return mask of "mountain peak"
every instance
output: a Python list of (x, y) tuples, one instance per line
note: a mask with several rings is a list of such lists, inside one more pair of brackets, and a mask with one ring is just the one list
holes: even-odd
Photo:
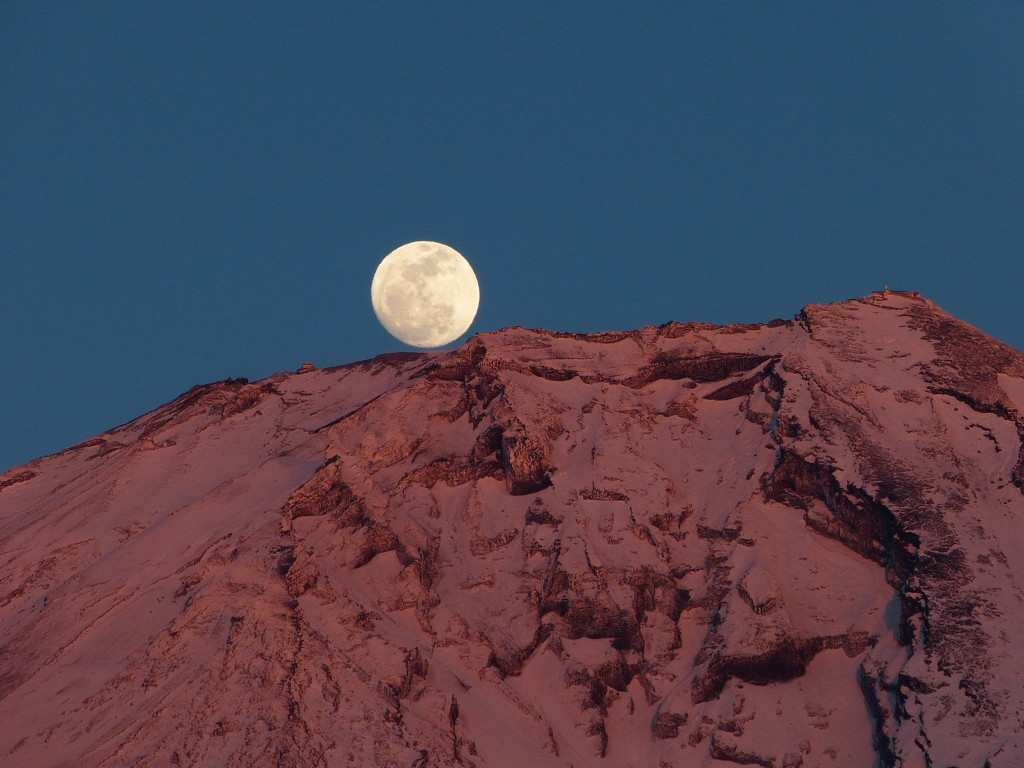
[(848, 301), (806, 307), (791, 321), (722, 326), (677, 322), (625, 332), (579, 334), (512, 328), (476, 335), (456, 350), (382, 356), (356, 364), (202, 385), (129, 424), (0, 476), (0, 524), (7, 561), (0, 569), (0, 752), (6, 765), (278, 765), (675, 766), (1018, 765), (1023, 761), (1021, 633), (1024, 561), (1024, 357), (911, 292), (884, 291)]

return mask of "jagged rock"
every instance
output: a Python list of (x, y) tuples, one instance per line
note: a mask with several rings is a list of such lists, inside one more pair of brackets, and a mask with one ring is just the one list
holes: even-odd
[(794, 320), (720, 327), (696, 322), (593, 335), (513, 328), (475, 337), (456, 351), (384, 355), (352, 365), (205, 384), (124, 426), (0, 476), (0, 764), (5, 766), (230, 765), (358, 765), (576, 768), (716, 765), (1013, 768), (1024, 763), (1022, 629), (1024, 594), (1024, 357), (913, 294), (892, 291), (838, 304), (807, 306)]
[(776, 761), (770, 757), (758, 754), (753, 751), (744, 750), (726, 736), (717, 732), (712, 735), (709, 753), (713, 759), (740, 765), (756, 765), (765, 768), (778, 768)]
[(514, 431), (506, 429), (502, 432), (500, 454), (506, 488), (510, 495), (519, 496), (534, 494), (551, 485), (551, 471), (547, 463), (548, 447), (546, 442), (520, 429)]
[(24, 470), (22, 471), (13, 471), (6, 473), (4, 479), (0, 481), (0, 490), (20, 482), (25, 482), (37, 476), (37, 472), (30, 470)]

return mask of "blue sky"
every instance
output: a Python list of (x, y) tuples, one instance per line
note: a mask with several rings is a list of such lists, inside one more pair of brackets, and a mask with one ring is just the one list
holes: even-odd
[(331, 366), (405, 348), (379, 327), (369, 302), (369, 284), (379, 259), (404, 241), (445, 241), (469, 258), (481, 282), (481, 308), (471, 333), (515, 325), (573, 331), (625, 329), (669, 321), (748, 322), (793, 316), (805, 303), (841, 300), (888, 286), (914, 290), (1011, 345), (1024, 349), (1024, 4), (1017, 2), (373, 2), (60, 2), (7, 0), (0, 10), (0, 470), (55, 451), (150, 410), (196, 384), (240, 375), (255, 379), (308, 362)]

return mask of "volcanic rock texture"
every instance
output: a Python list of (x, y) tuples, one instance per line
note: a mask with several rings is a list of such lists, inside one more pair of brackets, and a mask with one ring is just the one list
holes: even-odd
[(385, 356), (343, 367), (201, 386), (125, 426), (0, 476), (0, 763), (4, 766), (313, 766), (640, 767), (753, 765), (767, 768), (903, 766), (1018, 768), (1024, 764), (1024, 533), (1024, 357), (911, 293), (886, 293), (837, 304), (808, 306), (794, 321), (726, 327), (676, 323), (624, 333), (581, 335), (512, 329), (477, 336), (455, 351)]

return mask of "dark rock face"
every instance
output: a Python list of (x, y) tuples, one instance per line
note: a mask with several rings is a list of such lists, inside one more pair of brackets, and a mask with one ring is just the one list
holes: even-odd
[(725, 385), (705, 395), (704, 399), (715, 400), (729, 400), (751, 395), (757, 385), (773, 372), (769, 365), (752, 375)]
[[(903, 529), (890, 509), (862, 489), (851, 485), (841, 490), (833, 469), (808, 460), (782, 448), (778, 464), (765, 480), (764, 491), (766, 498), (803, 510), (805, 523), (809, 528), (839, 541), (852, 550), (886, 568), (887, 578), (894, 587), (901, 587), (915, 570), (920, 541), (918, 536)], [(829, 514), (817, 516), (811, 512), (811, 505), (816, 502), (823, 503)]]
[(638, 373), (622, 379), (621, 383), (635, 389), (646, 386), (658, 380), (678, 380), (687, 379), (696, 383), (704, 383), (721, 381), (737, 373), (746, 372), (763, 364), (769, 358), (762, 356), (737, 353), (723, 353), (703, 355), (692, 357), (677, 357), (663, 353), (658, 355)]
[(609, 639), (613, 648), (617, 650), (642, 650), (642, 639), (635, 617), (627, 611), (616, 606), (587, 599), (568, 600), (561, 627), (563, 636), (570, 639), (586, 638), (591, 639)]
[(291, 494), (283, 510), (283, 515), (287, 519), (309, 516), (320, 516), (335, 512), (343, 515), (356, 500), (352, 490), (339, 477), (338, 456), (333, 456), (324, 463), (304, 485)]
[(820, 652), (827, 649), (843, 649), (848, 657), (854, 658), (874, 644), (875, 639), (863, 632), (845, 635), (804, 639), (785, 635), (779, 643), (762, 653), (754, 655), (727, 655), (719, 657), (710, 664), (706, 673), (693, 681), (693, 699), (696, 704), (717, 698), (732, 677), (751, 684), (763, 686), (779, 682), (785, 682), (804, 675), (811, 660)]
[(712, 738), (710, 749), (710, 756), (717, 760), (743, 765), (757, 765), (763, 768), (776, 768), (775, 762), (770, 758), (751, 751), (744, 751), (735, 744), (730, 742), (725, 738), (716, 733)]
[(33, 470), (24, 470), (11, 473), (0, 482), (0, 490), (20, 482), (24, 482), (30, 480), (37, 475)]
[(502, 432), (500, 454), (506, 487), (510, 495), (520, 496), (536, 493), (551, 485), (550, 475), (551, 471), (547, 464), (547, 447), (545, 442), (521, 431), (511, 432), (506, 430)]
[(353, 765), (517, 767), (702, 766), (958, 765), (1015, 768), (1023, 762), (1020, 642), (1024, 594), (1019, 517), (1024, 513), (1024, 358), (914, 295), (891, 292), (839, 304), (807, 307), (794, 322), (726, 326), (674, 323), (622, 333), (574, 334), (508, 328), (444, 353), (386, 355), (350, 366), (203, 385), (132, 423), (0, 477), (0, 518), (10, 563), (0, 562), (0, 759), (2, 765)]

